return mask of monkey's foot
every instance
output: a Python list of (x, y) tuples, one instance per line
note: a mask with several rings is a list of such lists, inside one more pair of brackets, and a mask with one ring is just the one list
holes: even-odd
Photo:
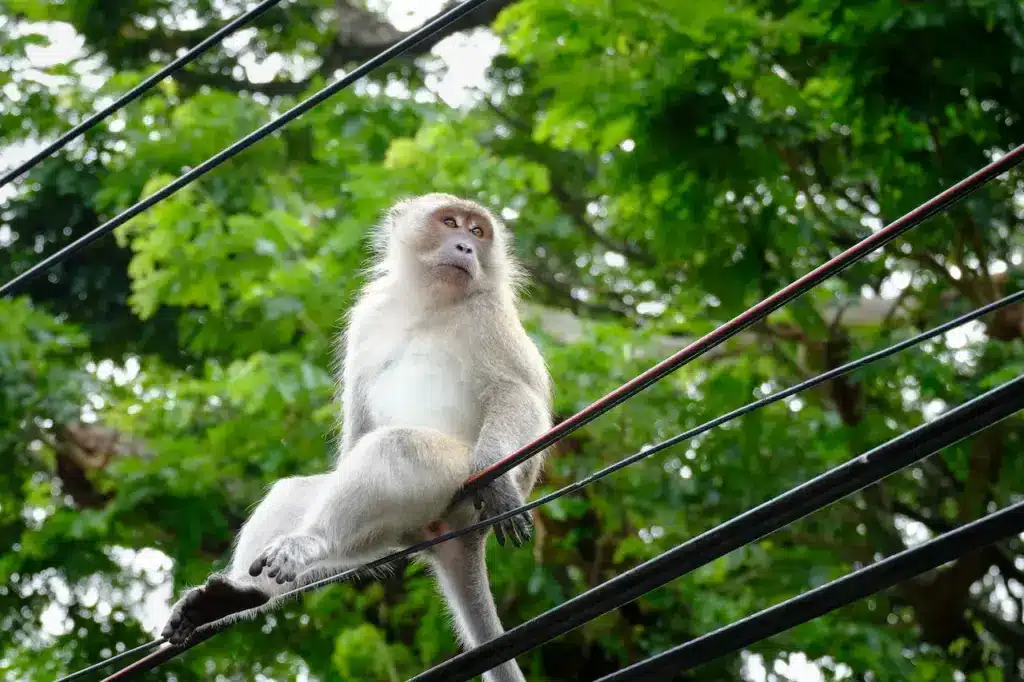
[(275, 579), (278, 584), (294, 581), (296, 577), (313, 562), (326, 556), (326, 549), (318, 539), (304, 535), (295, 535), (279, 538), (271, 542), (252, 563), (249, 568), (249, 574), (254, 577), (259, 576), (266, 567), (266, 577)]
[(269, 599), (269, 595), (255, 587), (240, 585), (232, 581), (224, 575), (215, 573), (209, 577), (204, 585), (190, 590), (175, 606), (170, 617), (161, 634), (176, 646), (187, 641), (198, 627), (229, 615), (265, 604)]

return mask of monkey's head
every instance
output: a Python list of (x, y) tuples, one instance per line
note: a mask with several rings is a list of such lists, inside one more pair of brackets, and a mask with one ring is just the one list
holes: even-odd
[(400, 201), (389, 210), (377, 233), (378, 274), (386, 273), (415, 285), (441, 289), (448, 294), (457, 296), (490, 291), (510, 291), (517, 285), (519, 269), (510, 250), (510, 238), (504, 225), (486, 209), (474, 202), (446, 194), (433, 193)]

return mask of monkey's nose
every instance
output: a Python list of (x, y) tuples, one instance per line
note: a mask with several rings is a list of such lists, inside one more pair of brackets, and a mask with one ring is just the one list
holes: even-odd
[(471, 245), (461, 242), (455, 243), (455, 249), (459, 252), (467, 254), (473, 254), (473, 249)]

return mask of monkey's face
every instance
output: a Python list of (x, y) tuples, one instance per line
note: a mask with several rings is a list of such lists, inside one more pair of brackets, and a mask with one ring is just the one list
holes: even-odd
[(467, 292), (484, 288), (492, 278), (495, 239), (497, 226), (486, 211), (471, 202), (460, 200), (438, 200), (429, 202), (413, 215), (408, 215), (407, 225), (410, 229), (401, 240), (414, 258), (416, 268), (429, 285), (435, 283), (456, 291)]
[(422, 260), (429, 267), (433, 269), (438, 279), (456, 286), (468, 286), (482, 275), (483, 261), (493, 239), (493, 229), (486, 217), (465, 209), (453, 207), (441, 207), (429, 215), (424, 231), (425, 252)]

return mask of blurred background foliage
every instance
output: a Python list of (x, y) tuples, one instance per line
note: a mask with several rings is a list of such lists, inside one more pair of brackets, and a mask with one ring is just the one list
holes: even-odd
[[(367, 227), (400, 194), (447, 190), (480, 200), (507, 218), (531, 276), (528, 320), (555, 377), (557, 415), (569, 414), (1024, 140), (1024, 6), (1017, 0), (615, 0), (493, 0), (443, 43), (431, 41), (267, 139), (0, 304), (0, 672), (6, 680), (46, 680), (152, 638), (172, 596), (224, 564), (235, 529), (266, 485), (280, 476), (322, 470), (332, 457), (331, 339), (361, 277)], [(489, 559), (502, 619), (512, 626), (1024, 370), (1024, 311), (1019, 305), (917, 349), (740, 420), (538, 511), (536, 541), (521, 550), (492, 548)], [(567, 440), (547, 464), (545, 491), (753, 399), (996, 299), (1024, 285), (1024, 174), (998, 181)], [(6, 280), (274, 116), (442, 8), (442, 3), (290, 0), (0, 194), (0, 277)], [(519, 658), (530, 680), (588, 680), (784, 599), (1019, 498), (1024, 486), (1024, 422), (1018, 417)], [(685, 675), (689, 680), (1021, 680), (1024, 663), (1024, 543), (1014, 539)], [(245, 9), (239, 0), (6, 0), (0, 6), (0, 153), (8, 167)], [(391, 579), (328, 588), (265, 619), (235, 627), (149, 677), (172, 680), (401, 680), (457, 651), (443, 608), (423, 568), (411, 566)]]

